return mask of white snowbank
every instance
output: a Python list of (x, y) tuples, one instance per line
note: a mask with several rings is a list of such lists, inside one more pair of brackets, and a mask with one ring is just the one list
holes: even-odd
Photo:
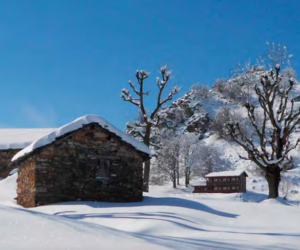
[(244, 194), (192, 194), (192, 188), (185, 188), (179, 185), (176, 190), (169, 184), (165, 186), (150, 186), (150, 193), (145, 194), (143, 202), (128, 203), (90, 202), (68, 202), (27, 209), (22, 208), (16, 205), (13, 199), (16, 195), (16, 181), (17, 173), (0, 182), (0, 248), (4, 250), (76, 249), (133, 250), (163, 249), (186, 250), (251, 250), (255, 249), (266, 250), (299, 250), (300, 240), (300, 225), (298, 220), (300, 213), (298, 204), (289, 206), (272, 204), (272, 200), (263, 203), (251, 202), (252, 196), (256, 199), (266, 199), (267, 195), (250, 191)]
[(17, 197), (17, 179), (18, 175), (17, 173), (10, 176), (0, 181), (0, 204), (2, 204), (12, 206), (17, 206), (15, 200), (13, 199)]
[(70, 123), (67, 124), (40, 138), (33, 142), (28, 146), (19, 152), (13, 157), (12, 162), (19, 158), (29, 153), (38, 148), (51, 143), (56, 140), (56, 138), (64, 135), (65, 134), (78, 129), (87, 124), (93, 123), (97, 123), (104, 128), (122, 138), (122, 140), (128, 143), (140, 151), (150, 155), (151, 154), (149, 149), (146, 145), (139, 141), (138, 141), (129, 135), (115, 127), (108, 122), (103, 118), (99, 116), (95, 115), (87, 115), (80, 117)]
[(234, 171), (229, 171), (213, 172), (211, 173), (206, 175), (206, 177), (211, 177), (226, 176), (239, 176), (246, 172), (242, 170), (236, 170)]
[(62, 216), (48, 215), (47, 214), (19, 208), (14, 208), (0, 205), (0, 241), (1, 249), (6, 250), (65, 250), (69, 249), (80, 250), (84, 249), (95, 250), (101, 249), (106, 250), (116, 250), (120, 249), (129, 250), (136, 250), (140, 249), (147, 250), (157, 249), (162, 250), (167, 248), (148, 241), (134, 235), (134, 234), (107, 227), (102, 225), (69, 219)]
[(34, 141), (43, 136), (55, 130), (54, 128), (39, 128), (37, 129), (0, 129), (0, 149), (21, 149), (26, 147)]
[(270, 204), (275, 205), (273, 204), (278, 205), (287, 205), (289, 204), (285, 201), (284, 200), (283, 198), (279, 197), (278, 198), (268, 199), (265, 200), (260, 203), (265, 204)]

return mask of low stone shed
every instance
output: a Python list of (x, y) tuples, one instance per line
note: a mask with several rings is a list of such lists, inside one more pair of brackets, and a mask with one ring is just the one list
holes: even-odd
[(86, 200), (99, 201), (130, 202), (141, 201), (143, 197), (142, 187), (143, 183), (142, 175), (143, 169), (143, 162), (150, 158), (150, 152), (147, 146), (114, 127), (101, 117), (93, 115), (88, 115), (79, 118), (68, 124), (39, 139), (28, 146), (14, 156), (12, 166), (19, 168), (17, 183), (17, 203), (25, 207), (32, 207), (59, 202)]

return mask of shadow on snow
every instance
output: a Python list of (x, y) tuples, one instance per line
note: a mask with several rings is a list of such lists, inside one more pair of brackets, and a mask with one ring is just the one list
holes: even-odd
[(53, 204), (56, 205), (86, 205), (90, 206), (94, 208), (127, 207), (131, 207), (154, 206), (161, 206), (165, 207), (167, 206), (185, 208), (196, 210), (209, 213), (218, 216), (226, 217), (231, 218), (235, 218), (239, 215), (236, 214), (224, 212), (217, 210), (198, 202), (190, 200), (180, 198), (172, 197), (145, 197), (143, 201), (141, 202), (120, 203), (89, 201), (91, 202), (68, 202)]

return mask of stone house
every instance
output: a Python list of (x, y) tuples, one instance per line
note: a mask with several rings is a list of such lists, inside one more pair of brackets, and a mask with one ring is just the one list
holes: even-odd
[(4, 128), (0, 130), (0, 178), (6, 178), (13, 168), (10, 165), (11, 160), (16, 153), (17, 153), (37, 139), (44, 135), (50, 133), (55, 129), (49, 128), (27, 129), (8, 129)]
[(85, 200), (123, 202), (132, 202), (141, 201), (143, 197), (142, 187), (143, 183), (142, 175), (143, 171), (143, 162), (150, 158), (150, 152), (147, 146), (121, 131), (111, 125), (101, 117), (93, 115), (88, 115), (79, 118), (68, 124), (39, 139), (15, 155), (13, 159), (12, 166), (19, 169), (17, 183), (17, 203), (25, 207), (32, 207), (59, 202)]
[(240, 171), (236, 170), (238, 171), (231, 171), (215, 172), (208, 174), (205, 176), (206, 180), (206, 185), (193, 185), (194, 189), (193, 193), (229, 193), (246, 192), (246, 177), (248, 177), (247, 173), (244, 171)]

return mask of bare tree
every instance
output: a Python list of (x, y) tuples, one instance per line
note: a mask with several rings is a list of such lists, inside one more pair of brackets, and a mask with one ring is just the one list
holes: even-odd
[[(149, 95), (149, 91), (145, 91), (144, 87), (144, 81), (149, 77), (149, 73), (143, 70), (137, 71), (135, 75), (139, 86), (135, 86), (133, 82), (129, 80), (129, 85), (134, 94), (134, 97), (127, 88), (123, 89), (121, 96), (123, 100), (129, 102), (134, 105), (138, 107), (139, 111), (141, 114), (141, 121), (134, 124), (136, 128), (143, 128), (144, 133), (137, 129), (136, 134), (148, 147), (150, 144), (151, 130), (153, 126), (157, 126), (159, 122), (159, 118), (158, 113), (162, 106), (172, 99), (174, 95), (178, 93), (179, 89), (176, 85), (173, 89), (172, 89), (166, 98), (163, 98), (162, 95), (165, 88), (170, 79), (171, 75), (171, 71), (167, 71), (167, 67), (165, 66), (160, 69), (161, 78), (157, 77), (158, 94), (157, 97), (156, 106), (152, 112), (148, 113), (144, 103), (145, 103), (145, 96)], [(143, 188), (146, 193), (149, 189), (150, 165), (150, 160), (145, 162), (144, 171), (144, 184)]]
[(290, 194), (293, 187), (292, 181), (286, 176), (284, 174), (281, 179), (280, 186), (279, 184), (279, 189), (281, 193), (283, 198), (286, 199), (287, 199)]
[(299, 145), (299, 139), (293, 144), (290, 139), (295, 129), (297, 123), (299, 122), (300, 112), (300, 108), (294, 109), (294, 100), (290, 98), (289, 94), (293, 88), (295, 79), (289, 79), (289, 85), (285, 88), (280, 86), (283, 78), (280, 74), (280, 65), (276, 64), (275, 71), (271, 70), (266, 74), (261, 77), (260, 84), (256, 84), (254, 87), (263, 116), (262, 122), (258, 124), (257, 119), (259, 112), (255, 107), (254, 104), (248, 103), (244, 105), (247, 111), (248, 118), (255, 132), (255, 138), (245, 135), (241, 129), (239, 123), (229, 123), (227, 126), (229, 135), (248, 153), (248, 157), (242, 157), (243, 159), (250, 160), (265, 173), (265, 177), (268, 183), (269, 191), (269, 198), (274, 198), (278, 197), (278, 191), (280, 180), (281, 170), (293, 167), (293, 160), (289, 153)]
[(247, 99), (246, 93), (243, 88), (243, 86), (241, 83), (241, 79), (243, 78), (248, 79), (247, 75), (245, 74), (246, 75), (242, 75), (237, 78), (232, 78), (228, 80), (221, 79), (217, 79), (212, 88), (215, 91), (219, 92), (223, 97), (224, 98), (229, 99), (235, 102), (242, 102), (246, 99)]
[(194, 174), (203, 177), (208, 174), (212, 172), (224, 171), (229, 169), (231, 164), (230, 165), (229, 161), (222, 157), (222, 152), (215, 147), (211, 145), (208, 145), (204, 143), (199, 143), (197, 147), (198, 161), (197, 163), (196, 161), (193, 167)]
[(266, 59), (269, 63), (269, 65), (267, 66), (275, 68), (277, 64), (281, 65), (281, 67), (285, 66), (286, 67), (290, 67), (290, 58), (294, 56), (293, 55), (289, 53), (286, 46), (279, 44), (266, 42), (267, 48), (267, 54)]
[(296, 79), (297, 77), (297, 75), (294, 69), (290, 67), (286, 67), (288, 68), (285, 68), (282, 74), (287, 78), (292, 78), (292, 77)]
[(209, 93), (209, 87), (207, 85), (195, 84), (189, 89), (192, 91), (193, 91), (195, 97), (199, 99), (208, 99)]
[(290, 60), (293, 56), (294, 55), (290, 54), (286, 46), (272, 42), (273, 43), (267, 42), (266, 43), (266, 54), (262, 56), (257, 59), (257, 64), (266, 68), (271, 68), (275, 69), (276, 65), (278, 65), (278, 64), (283, 68), (288, 67), (286, 68), (291, 68), (291, 64)]
[(227, 79), (221, 78), (218, 79), (217, 78), (214, 84), (213, 83), (212, 89), (219, 92), (219, 93), (223, 93), (225, 88), (226, 82), (227, 84)]
[(234, 114), (232, 110), (228, 107), (225, 106), (225, 107), (220, 108), (216, 114), (214, 119), (212, 122), (212, 127), (211, 127), (213, 131), (217, 132), (219, 137), (223, 139), (226, 139), (230, 137), (227, 135), (226, 124), (227, 124), (232, 121), (236, 121), (236, 119), (234, 119)]
[[(281, 82), (279, 87), (281, 88), (285, 88), (289, 86), (289, 79), (291, 79), (292, 78), (296, 80), (297, 76), (296, 72), (290, 67), (288, 67), (284, 69), (282, 73), (283, 78)], [(296, 81), (295, 83), (297, 83)]]
[[(228, 106), (223, 106), (218, 110), (212, 123), (211, 129), (218, 134), (219, 138), (230, 141), (232, 140), (232, 138), (227, 132), (227, 124), (230, 123), (239, 123), (240, 129), (241, 129), (243, 133), (247, 133), (247, 135), (251, 134), (251, 133), (253, 129), (249, 127), (249, 123), (246, 118), (245, 119), (241, 113), (241, 112), (233, 110)], [(259, 118), (261, 117), (258, 117), (257, 119), (258, 123), (260, 121)]]
[(192, 172), (192, 169), (195, 164), (196, 163), (201, 161), (199, 151), (199, 143), (200, 145), (198, 138), (192, 134), (190, 135), (183, 135), (181, 138), (181, 151), (183, 163), (183, 170), (185, 178), (185, 185), (187, 188), (190, 183), (190, 180)]
[(170, 140), (164, 141), (161, 148), (160, 149), (158, 157), (158, 161), (157, 163), (159, 171), (165, 175), (168, 179), (172, 181), (173, 185), (173, 188), (176, 188), (178, 184), (179, 169), (180, 159), (180, 153), (181, 143), (180, 138), (178, 138), (174, 137), (174, 138)]

